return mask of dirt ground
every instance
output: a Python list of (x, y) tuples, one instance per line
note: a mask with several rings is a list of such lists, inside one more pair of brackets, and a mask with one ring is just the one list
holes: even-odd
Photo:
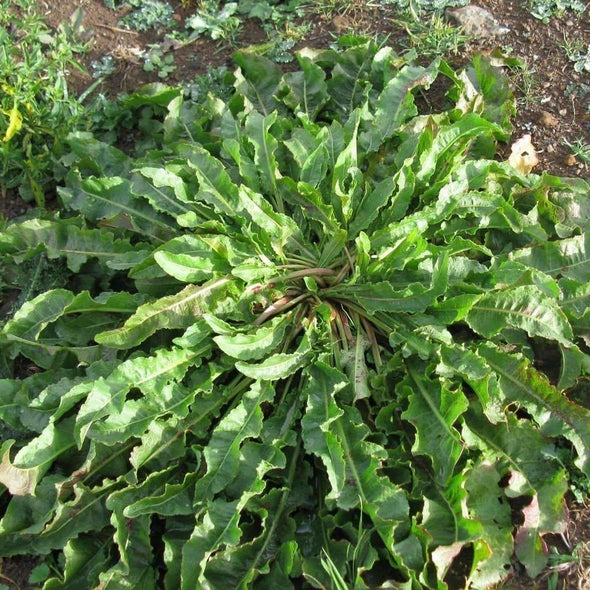
[[(518, 0), (480, 0), (474, 3), (490, 11), (502, 27), (508, 28), (509, 32), (501, 37), (474, 39), (465, 44), (457, 55), (447, 56), (453, 64), (464, 64), (474, 52), (490, 53), (495, 48), (523, 60), (528, 71), (513, 76), (518, 105), (514, 138), (529, 132), (540, 157), (540, 164), (536, 171), (545, 170), (556, 175), (590, 177), (590, 166), (574, 158), (564, 141), (590, 143), (590, 93), (583, 95), (583, 84), (590, 85), (590, 75), (586, 72), (575, 72), (562, 47), (568, 41), (583, 41), (585, 48), (590, 42), (590, 10), (580, 15), (568, 13), (545, 24), (532, 16)], [(80, 4), (86, 10), (84, 24), (92, 33), (90, 50), (84, 60), (90, 72), (89, 64), (106, 55), (114, 56), (117, 67), (116, 72), (108, 79), (103, 90), (111, 93), (132, 92), (144, 83), (157, 81), (157, 73), (145, 73), (136, 55), (136, 49), (145, 49), (148, 44), (163, 40), (163, 35), (156, 32), (140, 33), (123, 29), (117, 25), (123, 13), (106, 8), (102, 0), (42, 0), (39, 5), (45, 10), (49, 24), (55, 26), (67, 19)], [(401, 53), (408, 48), (408, 39), (405, 30), (393, 20), (394, 10), (384, 11), (369, 1), (353, 0), (345, 14), (329, 16), (313, 15), (313, 30), (297, 46), (328, 47), (338, 34), (349, 31), (368, 34), (379, 33), (388, 37), (388, 43)], [(208, 66), (232, 66), (231, 53), (237, 48), (264, 42), (265, 34), (256, 20), (248, 19), (237, 39), (236, 47), (220, 44), (203, 37), (188, 46), (174, 52), (174, 64), (178, 67), (165, 81), (170, 84), (191, 80), (198, 74), (204, 73)], [(186, 9), (181, 8), (181, 2), (172, 2), (176, 7), (174, 18), (182, 25), (186, 16), (194, 12), (195, 2), (184, 2)], [(74, 86), (81, 91), (92, 83), (92, 78), (75, 72)]]
[[(446, 57), (454, 66), (466, 63), (474, 52), (490, 53), (497, 48), (524, 61), (527, 67), (524, 72), (513, 72), (512, 78), (519, 109), (514, 122), (514, 138), (530, 133), (541, 162), (534, 172), (545, 170), (552, 174), (590, 179), (590, 166), (574, 157), (564, 142), (590, 144), (590, 92), (584, 95), (584, 84), (590, 85), (590, 74), (575, 72), (563, 49), (564, 42), (580, 39), (587, 47), (590, 43), (590, 9), (581, 16), (566, 13), (562, 18), (553, 18), (547, 25), (535, 19), (522, 5), (521, 0), (479, 0), (475, 3), (489, 10), (509, 32), (502, 37), (470, 40), (455, 54)], [(52, 28), (67, 20), (81, 4), (85, 12), (84, 25), (89, 35), (89, 51), (81, 60), (91, 73), (91, 63), (109, 55), (114, 58), (116, 69), (99, 90), (112, 96), (122, 92), (132, 92), (145, 83), (157, 81), (157, 74), (144, 72), (136, 51), (163, 40), (163, 32), (140, 33), (123, 29), (118, 25), (123, 13), (106, 8), (103, 0), (40, 0), (39, 5)], [(517, 590), (527, 588), (542, 590), (590, 590), (590, 507), (571, 505), (571, 524), (565, 539), (550, 539), (550, 545), (562, 554), (577, 547), (587, 557), (542, 575), (535, 583), (517, 572), (497, 590)], [(388, 43), (401, 53), (409, 47), (405, 29), (369, 1), (352, 0), (345, 13), (328, 16), (314, 15), (312, 31), (296, 46), (328, 47), (337, 35), (347, 31), (388, 36)], [(164, 81), (169, 84), (192, 80), (196, 75), (205, 73), (209, 66), (232, 66), (231, 54), (237, 48), (264, 42), (265, 34), (255, 20), (247, 20), (233, 47), (203, 38), (173, 52), (176, 70)], [(35, 563), (25, 557), (0, 562), (0, 583), (12, 588), (27, 588), (28, 574)], [(74, 90), (80, 94), (94, 82), (91, 75), (73, 71), (71, 83)], [(181, 27), (186, 16), (195, 11), (195, 2), (171, 2), (175, 7), (175, 18)], [(4, 212), (12, 217), (22, 213), (26, 205), (17, 197), (3, 205)], [(559, 577), (558, 586), (551, 585), (555, 570)]]
[[(557, 176), (590, 178), (590, 165), (574, 157), (566, 142), (590, 145), (590, 75), (586, 72), (576, 73), (563, 48), (565, 43), (580, 41), (586, 48), (590, 43), (590, 9), (581, 15), (569, 13), (546, 24), (534, 18), (524, 7), (525, 0), (478, 0), (473, 3), (490, 11), (501, 25), (510, 31), (501, 37), (472, 39), (460, 47), (459, 51), (446, 57), (455, 67), (467, 63), (474, 52), (487, 53), (499, 49), (505, 54), (521, 59), (526, 68), (512, 71), (511, 76), (518, 105), (513, 134), (514, 139), (530, 133), (540, 161), (534, 172), (546, 171)], [(158, 81), (157, 73), (142, 71), (143, 62), (136, 55), (150, 44), (164, 42), (165, 31), (138, 32), (122, 28), (118, 22), (125, 14), (125, 9), (117, 11), (107, 8), (103, 0), (40, 0), (39, 7), (52, 27), (68, 21), (75, 10), (81, 6), (85, 14), (83, 24), (89, 38), (88, 53), (80, 58), (88, 74), (72, 69), (70, 82), (74, 92), (81, 93), (93, 83), (91, 64), (111, 55), (117, 69), (97, 90), (113, 97), (122, 92), (132, 92), (146, 83)], [(315, 14), (305, 21), (314, 23), (311, 31), (294, 49), (306, 46), (326, 48), (342, 33), (378, 34), (387, 38), (387, 43), (401, 53), (410, 47), (408, 35), (392, 8), (383, 10), (370, 0), (351, 0), (344, 14), (323, 15)], [(266, 36), (257, 19), (247, 19), (233, 46), (204, 37), (178, 50), (170, 49), (176, 70), (164, 80), (169, 84), (193, 80), (196, 75), (205, 73), (208, 67), (233, 66), (231, 55), (236, 49), (265, 42)], [(174, 17), (181, 31), (186, 17), (194, 12), (199, 0), (170, 0), (175, 9)], [(16, 195), (10, 193), (0, 209), (9, 218), (22, 214), (28, 206)], [(500, 150), (503, 157), (509, 155), (509, 145)]]

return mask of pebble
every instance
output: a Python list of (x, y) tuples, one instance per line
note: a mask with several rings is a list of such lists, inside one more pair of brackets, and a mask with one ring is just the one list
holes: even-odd
[(569, 154), (563, 161), (563, 163), (567, 166), (574, 166), (578, 163), (575, 156), (573, 154)]
[(547, 111), (542, 111), (538, 121), (539, 124), (545, 127), (556, 127), (559, 122), (554, 115)]
[(559, 111), (559, 115), (564, 116), (568, 115), (567, 114), (567, 109), (563, 108), (565, 109), (560, 109)]
[(332, 20), (332, 24), (337, 33), (341, 34), (351, 28), (351, 21), (343, 15), (336, 15)]
[(548, 153), (554, 153), (555, 151), (555, 147), (551, 144), (549, 144), (546, 149)]
[(469, 5), (464, 7), (446, 11), (447, 15), (458, 23), (463, 29), (466, 34), (478, 38), (486, 38), (504, 35), (511, 31), (508, 28), (500, 25), (491, 12), (478, 6), (473, 5)]

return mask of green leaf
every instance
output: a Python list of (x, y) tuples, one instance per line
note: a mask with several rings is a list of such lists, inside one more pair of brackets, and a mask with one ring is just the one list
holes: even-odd
[[(58, 503), (53, 517), (39, 534), (34, 536), (25, 534), (19, 535), (15, 538), (8, 537), (4, 538), (0, 537), (0, 547), (4, 555), (19, 553), (36, 553), (45, 554), (52, 550), (63, 548), (69, 539), (74, 538), (83, 533), (91, 531), (100, 531), (108, 524), (108, 513), (104, 505), (105, 495), (113, 486), (113, 482), (108, 482), (102, 487), (98, 487), (91, 490), (79, 483), (72, 485), (73, 499)], [(6, 542), (10, 548), (5, 547)]]
[(213, 338), (214, 341), (225, 354), (242, 361), (259, 360), (274, 352), (282, 342), (290, 320), (290, 316), (286, 316), (277, 318), (268, 324), (257, 328), (255, 332), (250, 333), (223, 334)]
[(283, 81), (288, 89), (288, 93), (283, 98), (284, 103), (296, 113), (304, 113), (310, 121), (314, 121), (318, 114), (330, 98), (325, 80), (325, 73), (319, 66), (315, 64), (308, 58), (300, 54), (297, 54), (297, 59), (301, 68), (301, 71), (286, 73), (283, 77)]
[(355, 237), (363, 230), (367, 229), (372, 222), (377, 218), (381, 209), (387, 204), (393, 193), (396, 185), (394, 178), (386, 178), (380, 182), (374, 187), (365, 186), (365, 192), (357, 207), (353, 218), (349, 227), (349, 233), (351, 237)]
[[(193, 502), (194, 485), (198, 474), (192, 473), (187, 474), (182, 482), (178, 483), (169, 483), (169, 475), (164, 471), (165, 475), (161, 485), (161, 492), (151, 490), (146, 493), (142, 488), (138, 488), (140, 498), (123, 509), (123, 515), (127, 518), (134, 518), (146, 514), (156, 514), (167, 516), (185, 515), (194, 513)], [(148, 480), (142, 485), (146, 485)]]
[(342, 288), (337, 287), (330, 289), (329, 293), (335, 296), (340, 296), (345, 293), (365, 309), (370, 314), (381, 311), (392, 312), (405, 312), (409, 313), (423, 311), (435, 302), (438, 297), (446, 292), (448, 277), (448, 256), (442, 255), (433, 266), (430, 288), (421, 283), (413, 283), (403, 291), (397, 291), (389, 282), (370, 283), (355, 285), (348, 285)]
[(309, 343), (308, 338), (304, 336), (296, 352), (290, 353), (280, 353), (270, 356), (262, 362), (257, 364), (247, 363), (243, 361), (237, 361), (235, 365), (236, 369), (248, 377), (254, 379), (267, 380), (272, 381), (286, 378), (308, 364), (312, 354)]
[(535, 286), (521, 286), (497, 291), (484, 295), (476, 302), (472, 306), (466, 317), (467, 322), (471, 328), (486, 338), (491, 338), (507, 327), (519, 328), (531, 336), (538, 336), (557, 341), (567, 346), (571, 346), (573, 337), (572, 329), (564, 313), (559, 307), (556, 301), (548, 297)]
[(154, 260), (166, 273), (184, 282), (203, 282), (229, 273), (231, 269), (223, 258), (208, 244), (194, 236), (186, 235), (171, 240), (157, 249), (154, 253)]
[(474, 542), (474, 551), (472, 567), (469, 577), (469, 581), (476, 589), (483, 589), (500, 582), (509, 575), (511, 558), (513, 551), (511, 508), (500, 486), (500, 475), (494, 465), (488, 461), (482, 460), (467, 473), (465, 487), (468, 493), (467, 504), (470, 516), (482, 524), (482, 533), (481, 538)]
[[(86, 290), (77, 295), (64, 289), (55, 289), (44, 293), (24, 304), (11, 321), (7, 322), (0, 334), (0, 341), (7, 345), (7, 351), (12, 357), (20, 353), (30, 358), (40, 366), (48, 368), (55, 362), (55, 357), (61, 352), (71, 352), (82, 362), (88, 364), (104, 357), (103, 348), (96, 346), (76, 346), (77, 343), (84, 344), (88, 342), (83, 337), (80, 342), (75, 338), (71, 342), (75, 346), (70, 346), (67, 340), (56, 343), (55, 337), (44, 337), (43, 332), (49, 325), (59, 320), (55, 327), (59, 335), (65, 335), (71, 322), (62, 320), (63, 316), (77, 314), (106, 314), (106, 317), (115, 318), (117, 313), (126, 314), (134, 312), (142, 298), (124, 293), (104, 293), (93, 299)], [(92, 329), (90, 320), (85, 328)], [(91, 315), (89, 320), (96, 315)]]
[(330, 107), (334, 106), (344, 120), (363, 101), (368, 85), (367, 77), (374, 53), (374, 48), (365, 46), (348, 49), (338, 56), (337, 62), (327, 83), (328, 91), (331, 98)]
[(275, 155), (278, 145), (278, 143), (269, 130), (277, 122), (278, 115), (276, 111), (266, 116), (262, 116), (258, 111), (253, 111), (246, 116), (245, 125), (245, 134), (254, 149), (254, 162), (256, 166), (260, 180), (260, 185), (264, 192), (272, 197), (277, 195), (277, 179), (280, 175)]
[(210, 311), (219, 300), (224, 297), (231, 282), (229, 278), (222, 278), (200, 285), (189, 285), (176, 294), (161, 298), (153, 302), (141, 305), (133, 315), (118, 329), (98, 334), (95, 339), (98, 343), (112, 348), (123, 349), (130, 348), (137, 345), (160, 329), (186, 328), (196, 321), (206, 311)]
[(331, 489), (326, 498), (345, 510), (359, 506), (371, 519), (389, 551), (395, 555), (394, 531), (407, 517), (408, 506), (405, 494), (385, 477), (378, 474), (379, 467), (388, 455), (385, 449), (377, 444), (368, 440), (369, 429), (361, 420), (357, 410), (348, 406), (338, 406), (334, 397), (350, 384), (344, 374), (318, 361), (307, 370), (308, 380), (306, 388), (307, 404), (306, 413), (302, 420), (302, 435), (306, 451), (319, 456), (326, 467)]
[(42, 564), (32, 569), (29, 578), (29, 583), (32, 584), (43, 582), (47, 579), (50, 573), (50, 567), (46, 564)]
[(107, 417), (99, 422), (94, 422), (88, 431), (87, 436), (91, 439), (107, 445), (112, 445), (125, 441), (134, 436), (139, 437), (145, 433), (152, 422), (166, 416), (171, 415), (181, 418), (186, 417), (189, 405), (194, 402), (195, 396), (211, 387), (208, 372), (205, 380), (202, 384), (197, 382), (189, 389), (175, 383), (164, 385), (157, 396), (146, 395), (140, 400), (127, 400), (120, 413), (112, 413)]
[(583, 284), (590, 282), (590, 232), (571, 238), (547, 243), (533, 247), (517, 250), (509, 254), (510, 259), (540, 270), (553, 277), (562, 277), (577, 281)]
[(132, 183), (134, 194), (141, 196), (149, 201), (156, 210), (169, 215), (174, 218), (194, 210), (188, 204), (191, 200), (186, 185), (180, 176), (167, 169), (158, 167), (145, 166), (136, 170)]
[(190, 145), (190, 149), (187, 153), (187, 163), (194, 172), (199, 183), (199, 189), (195, 200), (204, 202), (211, 205), (220, 213), (231, 216), (239, 209), (238, 187), (232, 182), (223, 164), (216, 159), (205, 149), (196, 145)]
[(305, 163), (301, 166), (300, 178), (301, 182), (309, 184), (312, 188), (317, 188), (320, 183), (326, 178), (328, 172), (330, 155), (325, 145), (321, 144), (306, 158)]
[(439, 65), (436, 61), (427, 68), (420, 66), (405, 66), (389, 80), (379, 95), (375, 105), (375, 116), (370, 129), (362, 135), (360, 140), (367, 151), (374, 151), (387, 139), (396, 133), (404, 122), (418, 113), (411, 90), (417, 87), (428, 88), (437, 76)]
[(96, 258), (108, 268), (122, 270), (133, 267), (148, 255), (148, 251), (143, 244), (132, 245), (127, 239), (116, 239), (112, 233), (96, 229), (85, 229), (77, 225), (77, 221), (74, 217), (72, 220), (51, 221), (38, 219), (31, 219), (19, 224), (13, 224), (0, 234), (0, 252), (10, 254), (16, 262), (23, 262), (43, 249), (50, 260), (65, 256), (70, 271), (78, 272), (83, 264), (90, 258)]
[(229, 501), (219, 498), (210, 503), (202, 521), (196, 525), (189, 539), (182, 548), (181, 590), (189, 590), (198, 587), (202, 582), (202, 573), (210, 557), (220, 546), (225, 545), (233, 546), (239, 543), (241, 532), (237, 525), (240, 517), (239, 505), (243, 502), (239, 500)]
[(130, 181), (120, 177), (96, 178), (92, 177), (82, 180), (79, 176), (71, 175), (68, 180), (71, 187), (59, 189), (60, 195), (67, 206), (81, 212), (86, 218), (95, 223), (105, 219), (109, 219), (120, 216), (129, 222), (134, 229), (156, 240), (161, 240), (163, 236), (171, 236), (177, 232), (177, 226), (171, 217), (157, 212), (144, 200), (134, 195)]
[(403, 395), (409, 399), (409, 404), (402, 417), (412, 423), (417, 431), (412, 450), (415, 454), (428, 456), (432, 463), (435, 481), (441, 486), (445, 486), (447, 481), (452, 477), (462, 451), (462, 443), (459, 433), (454, 425), (458, 419), (468, 408), (468, 401), (461, 391), (452, 391), (426, 377), (424, 365), (409, 359), (407, 360), (409, 378), (402, 386)]
[(349, 142), (337, 156), (332, 176), (332, 186), (331, 203), (341, 223), (345, 225), (352, 215), (355, 209), (354, 205), (363, 189), (364, 181), (359, 166), (357, 139), (358, 130), (360, 122), (360, 111), (356, 110), (351, 118), (352, 133)]
[(255, 109), (267, 117), (276, 107), (275, 94), (279, 87), (282, 76), (280, 68), (273, 62), (263, 57), (252, 53), (242, 52), (236, 52), (231, 56), (241, 69), (236, 75), (236, 92), (248, 99)]
[(43, 585), (44, 590), (73, 590), (92, 585), (98, 582), (98, 573), (101, 569), (106, 568), (109, 560), (106, 551), (108, 540), (103, 537), (92, 535), (83, 535), (79, 538), (70, 539), (63, 549), (66, 561), (64, 579), (51, 578)]
[[(176, 348), (169, 350), (161, 349), (151, 356), (131, 358), (121, 364), (106, 378), (102, 377), (95, 381), (79, 411), (76, 420), (75, 437), (79, 448), (95, 421), (119, 414), (124, 410), (126, 398), (133, 387), (148, 396), (160, 396), (165, 386), (182, 380), (189, 369), (196, 364), (198, 360), (210, 350), (210, 343), (204, 343), (201, 348), (193, 349)], [(149, 402), (130, 405), (130, 409), (126, 411), (125, 417), (133, 416), (133, 422), (125, 425), (130, 431), (129, 436), (135, 432), (134, 428), (142, 429), (150, 424), (145, 414), (153, 411), (153, 416), (170, 411), (169, 407), (178, 407), (190, 402), (191, 394), (183, 389), (173, 387), (166, 391), (160, 406), (149, 408)], [(112, 422), (117, 422), (118, 418), (111, 418), (111, 422), (107, 422), (107, 430)]]
[(227, 487), (237, 475), (240, 458), (240, 447), (246, 439), (259, 437), (262, 428), (263, 416), (261, 404), (270, 402), (274, 396), (274, 388), (267, 382), (255, 382), (247, 393), (243, 395), (241, 403), (224, 417), (213, 431), (208, 444), (203, 450), (203, 454), (207, 463), (207, 472), (197, 483), (195, 490), (195, 505), (200, 505), (210, 499), (218, 492)]
[(447, 127), (440, 130), (434, 139), (431, 147), (423, 152), (420, 157), (420, 167), (416, 174), (416, 183), (418, 187), (426, 186), (437, 169), (439, 162), (444, 161), (447, 168), (454, 157), (467, 149), (468, 143), (483, 135), (497, 135), (501, 137), (505, 137), (504, 133), (501, 128), (473, 113), (467, 113), (456, 122)]
[[(144, 515), (129, 519), (125, 517), (124, 511), (128, 505), (133, 503), (142, 489), (146, 489), (148, 496), (153, 493), (153, 481), (160, 474), (154, 474), (138, 487), (130, 485), (109, 495), (106, 504), (111, 513), (110, 521), (115, 529), (114, 540), (117, 546), (120, 558), (119, 563), (101, 574), (100, 578), (104, 587), (129, 587), (156, 588), (156, 574), (151, 565), (154, 558), (150, 535), (150, 516)], [(158, 479), (156, 486), (161, 485)]]
[(562, 299), (561, 304), (565, 312), (576, 318), (581, 318), (590, 307), (590, 282), (581, 284), (575, 281), (567, 279), (563, 279), (558, 282), (562, 293)]
[(547, 557), (544, 547), (543, 535), (550, 533), (558, 533), (564, 530), (566, 519), (566, 511), (564, 497), (567, 490), (567, 482), (564, 471), (554, 462), (550, 461), (546, 454), (547, 441), (530, 423), (515, 418), (509, 415), (505, 424), (498, 423), (492, 427), (472, 405), (467, 414), (463, 433), (465, 442), (472, 448), (479, 448), (491, 461), (498, 461), (499, 474), (509, 476), (508, 484), (504, 491), (508, 497), (517, 497), (524, 494), (532, 496), (530, 504), (523, 509), (524, 522), (519, 528), (515, 538), (515, 550), (530, 576), (536, 576), (547, 565)]
[(534, 369), (528, 361), (521, 356), (507, 354), (488, 344), (483, 344), (477, 347), (477, 354), (481, 356), (498, 377), (498, 383), (506, 402), (523, 404), (527, 411), (542, 425), (547, 421), (560, 421), (562, 425), (562, 434), (570, 439), (576, 448), (579, 458), (577, 463), (581, 470), (590, 475), (590, 410), (575, 404), (549, 383), (546, 377)]

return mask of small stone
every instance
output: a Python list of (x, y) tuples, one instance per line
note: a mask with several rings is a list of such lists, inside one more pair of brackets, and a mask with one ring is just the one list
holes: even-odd
[(475, 5), (469, 5), (464, 7), (446, 11), (447, 15), (461, 26), (466, 34), (470, 35), (477, 38), (485, 38), (499, 36), (507, 34), (510, 30), (506, 27), (500, 26), (498, 22), (492, 14), (487, 10)]
[(538, 121), (539, 124), (544, 127), (556, 127), (559, 123), (556, 117), (547, 111), (542, 111)]
[(555, 151), (555, 147), (551, 144), (549, 144), (546, 149), (548, 153), (554, 153)]
[(563, 163), (567, 166), (574, 166), (578, 163), (574, 155), (572, 154), (571, 154), (567, 156), (566, 157), (563, 161)]
[(560, 109), (559, 111), (559, 115), (564, 116), (568, 115), (567, 114), (567, 109)]
[(336, 15), (332, 20), (332, 24), (337, 33), (341, 34), (351, 28), (351, 21), (343, 15)]
[(565, 24), (566, 24), (567, 27), (572, 27), (574, 26), (574, 22), (571, 20), (567, 20)]

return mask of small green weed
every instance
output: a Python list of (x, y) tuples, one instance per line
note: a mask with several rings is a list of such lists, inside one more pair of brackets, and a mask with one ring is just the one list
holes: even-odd
[(573, 578), (578, 581), (578, 588), (585, 588), (584, 582), (590, 580), (590, 543), (587, 542), (583, 543), (578, 543), (575, 547), (571, 548), (568, 542), (568, 549), (571, 553), (559, 553), (555, 547), (551, 547), (552, 551), (549, 555), (548, 568), (547, 572), (540, 579), (547, 578), (547, 590), (559, 590), (566, 587), (566, 584), (560, 585), (560, 580), (564, 577)]
[(174, 28), (175, 24), (173, 17), (174, 12), (172, 7), (168, 2), (164, 2), (160, 0), (127, 0), (126, 4), (134, 8), (134, 10), (124, 17), (119, 24), (133, 30), (142, 31), (147, 31), (152, 29), (159, 30), (168, 30)]
[(406, 30), (409, 38), (409, 44), (419, 55), (430, 56), (456, 54), (461, 46), (470, 38), (466, 35), (461, 34), (460, 30), (449, 23), (435, 13), (433, 13), (426, 21), (423, 16), (419, 17), (416, 13), (408, 11), (405, 14), (407, 18), (398, 20), (394, 18), (393, 22), (400, 27)]
[(518, 58), (510, 57), (513, 51), (512, 47), (503, 47), (500, 54), (503, 56), (504, 64), (507, 68), (511, 82), (515, 90), (516, 105), (520, 107), (528, 107), (538, 104), (540, 100), (539, 81), (536, 69), (525, 60)]
[(237, 2), (220, 3), (215, 0), (203, 0), (200, 9), (193, 15), (186, 19), (185, 26), (194, 31), (190, 38), (196, 38), (204, 34), (208, 35), (213, 40), (219, 40), (233, 43), (241, 27), (241, 19), (235, 15), (238, 9)]
[(303, 7), (298, 1), (276, 4), (272, 4), (266, 1), (248, 0), (240, 0), (238, 7), (239, 13), (249, 18), (254, 18), (259, 20), (262, 28), (265, 32), (268, 39), (267, 43), (261, 45), (257, 49), (267, 57), (278, 63), (287, 63), (293, 61), (294, 57), (292, 51), (296, 44), (310, 33), (313, 27), (312, 23), (308, 20), (301, 22), (295, 22), (295, 17), (302, 17), (306, 14)]
[(381, 5), (393, 5), (401, 10), (409, 11), (415, 15), (419, 14), (423, 11), (433, 11), (440, 14), (447, 8), (452, 7), (464, 6), (469, 3), (469, 0), (381, 0)]
[(162, 80), (166, 78), (178, 68), (174, 64), (174, 56), (171, 54), (167, 54), (164, 52), (159, 44), (151, 44), (147, 46), (151, 49), (144, 57), (144, 63), (143, 70), (147, 72), (157, 72), (158, 77)]
[(0, 99), (0, 172), (2, 178), (2, 192), (15, 188), (26, 201), (35, 200), (39, 206), (43, 206), (46, 194), (51, 187), (51, 169), (55, 155), (60, 155), (62, 138), (79, 123), (84, 111), (79, 101), (70, 95), (66, 80), (66, 76), (71, 68), (83, 69), (75, 56), (85, 50), (85, 42), (75, 37), (74, 33), (79, 31), (80, 12), (74, 14), (70, 25), (61, 27), (54, 33), (45, 24), (34, 2), (30, 0), (1, 0), (0, 5), (0, 76), (2, 92)]
[(572, 143), (564, 139), (564, 144), (568, 146), (571, 150), (574, 155), (580, 160), (586, 164), (590, 164), (590, 144), (584, 142), (584, 141), (580, 139)]
[(581, 0), (527, 0), (526, 5), (531, 14), (536, 18), (545, 22), (548, 22), (550, 18), (555, 16), (559, 17), (563, 15), (566, 10), (571, 10), (578, 13), (583, 13), (586, 9), (586, 4)]
[(586, 47), (580, 39), (572, 40), (566, 35), (564, 35), (564, 41), (559, 45), (564, 51), (569, 61), (573, 62), (575, 72), (590, 72), (590, 43)]
[(184, 96), (195, 103), (204, 102), (205, 97), (210, 93), (225, 101), (229, 100), (231, 96), (231, 89), (226, 80), (234, 75), (224, 66), (215, 68), (208, 68), (206, 74), (197, 76), (192, 82), (183, 84)]
[(311, 0), (309, 4), (313, 12), (321, 14), (326, 17), (331, 17), (337, 14), (343, 15), (356, 8), (365, 7), (367, 6), (367, 2), (361, 2), (358, 0), (347, 1), (349, 0)]

